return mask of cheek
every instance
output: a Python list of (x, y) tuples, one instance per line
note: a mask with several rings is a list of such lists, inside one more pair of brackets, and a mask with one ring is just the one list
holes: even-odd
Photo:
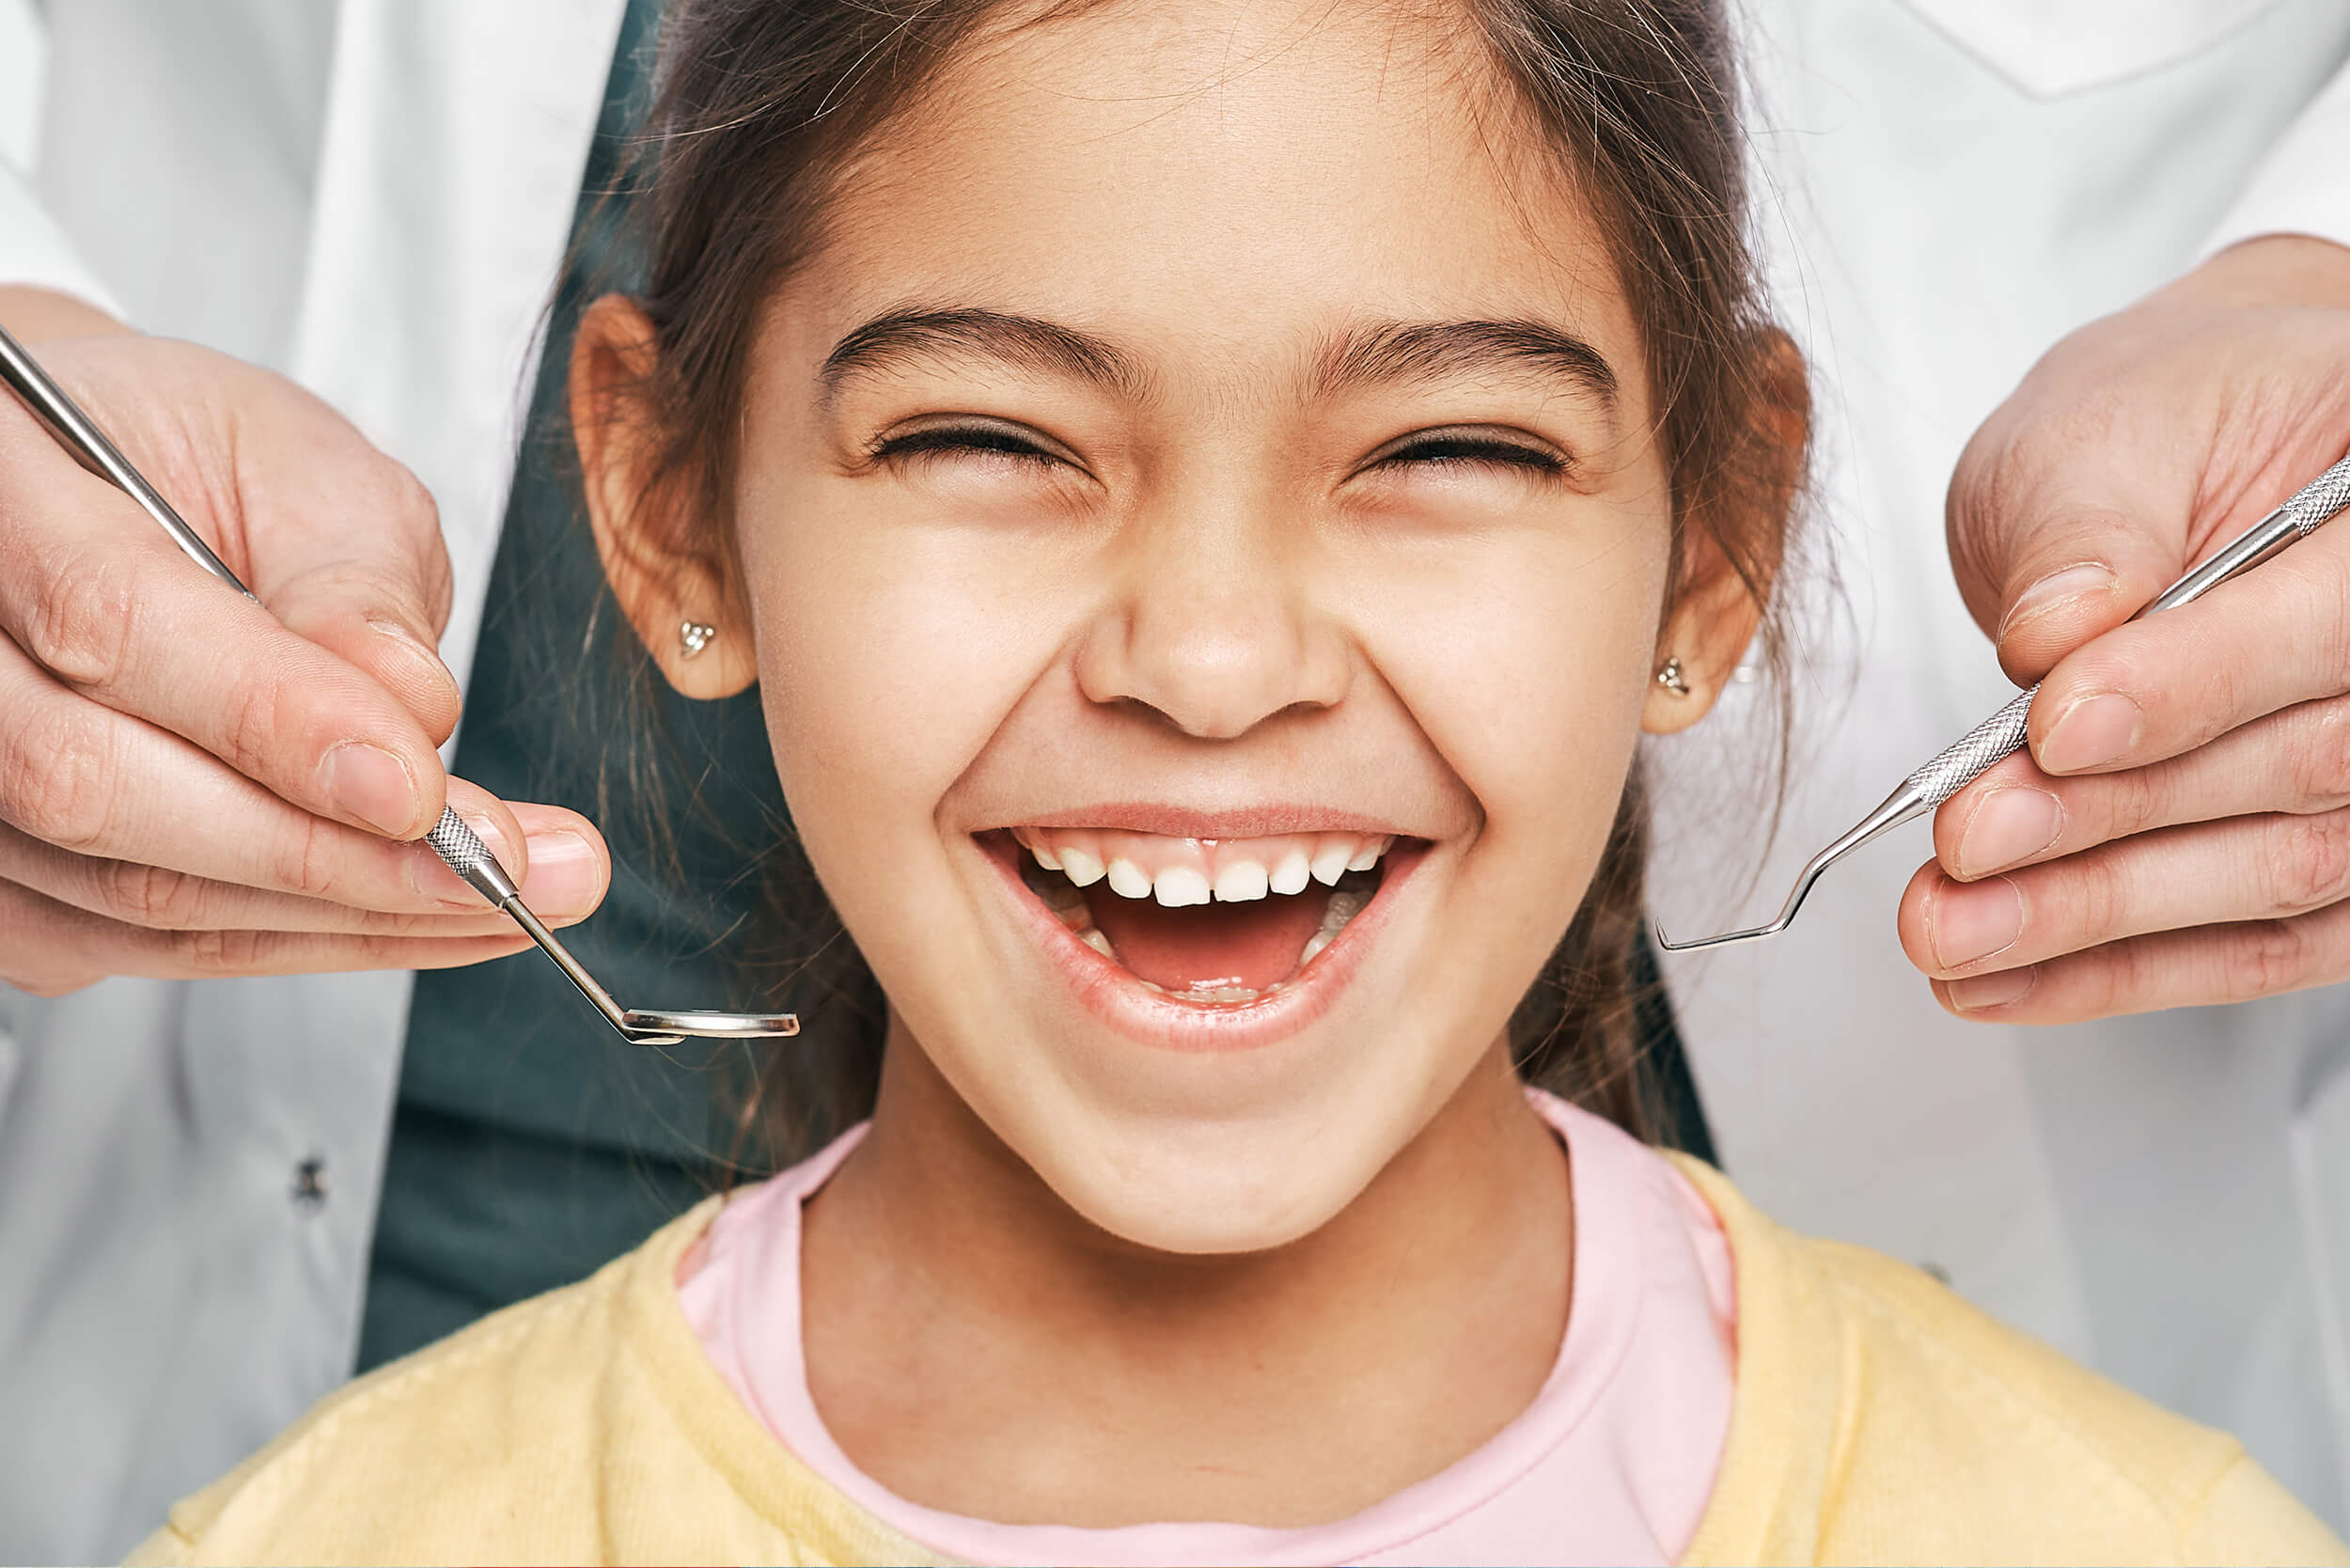
[(1529, 532), (1506, 545), (1433, 555), (1402, 572), (1390, 568), (1361, 583), (1354, 598), (1377, 609), (1363, 618), (1375, 663), (1484, 813), (1470, 886), (1489, 897), (1506, 881), (1530, 926), (1556, 933), (1578, 902), (1612, 823), (1637, 738), (1666, 575), (1668, 525), (1648, 509), (1627, 506), (1565, 536)]
[(822, 870), (827, 851), (854, 842), (859, 855), (920, 854), (918, 829), (1065, 640), (1027, 563), (970, 533), (875, 513), (868, 497), (827, 475), (788, 479), (746, 475), (737, 503), (742, 553), (754, 611), (762, 694), (779, 770), (803, 837)]

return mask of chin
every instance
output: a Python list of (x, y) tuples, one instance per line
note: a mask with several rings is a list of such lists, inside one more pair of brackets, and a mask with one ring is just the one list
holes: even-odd
[(1171, 1254), (1225, 1256), (1279, 1248), (1316, 1231), (1352, 1205), (1441, 1110), (1470, 1064), (1484, 1058), (1491, 1040), (1449, 1042), (1436, 1021), (1400, 1001), (1377, 1024), (1343, 1009), (1279, 1046), (1234, 1054), (1137, 1049), (1132, 1041), (1095, 1027), (1018, 1033), (1026, 1045), (1017, 1061), (932, 1058), (1001, 1142), (1073, 1212), (1095, 1228), (1128, 1244)]
[(1369, 1147), (1340, 1151), (1318, 1146), (1304, 1150), (1278, 1121), (1248, 1129), (1100, 1126), (1090, 1146), (1022, 1150), (1029, 1165), (1070, 1208), (1094, 1227), (1131, 1245), (1171, 1254), (1200, 1256), (1247, 1254), (1282, 1247), (1321, 1229), (1355, 1200), (1383, 1168), (1393, 1151)]

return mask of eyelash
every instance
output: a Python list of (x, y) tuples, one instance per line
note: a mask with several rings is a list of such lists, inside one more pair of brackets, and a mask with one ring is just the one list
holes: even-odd
[(1063, 461), (1010, 429), (998, 426), (948, 426), (930, 427), (881, 440), (870, 448), (870, 459), (880, 462), (949, 451), (975, 451), (1055, 464)]
[(1488, 464), (1515, 468), (1546, 478), (1565, 475), (1571, 464), (1558, 454), (1525, 444), (1480, 432), (1461, 431), (1413, 438), (1378, 459), (1373, 467), (1402, 462), (1425, 463), (1441, 469)]
[[(1445, 469), (1487, 464), (1521, 469), (1543, 477), (1563, 476), (1572, 464), (1558, 454), (1498, 437), (1465, 431), (1418, 437), (1375, 460), (1369, 467), (1376, 468), (1394, 463), (1419, 463)], [(882, 462), (951, 451), (979, 452), (1054, 465), (1065, 461), (1008, 427), (941, 425), (883, 439), (870, 449), (872, 461)]]

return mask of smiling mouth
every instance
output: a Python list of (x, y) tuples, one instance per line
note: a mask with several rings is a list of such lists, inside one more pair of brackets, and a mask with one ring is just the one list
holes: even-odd
[(1186, 1003), (1230, 1007), (1258, 1002), (1285, 989), (1322, 955), (1377, 894), (1395, 839), (1386, 835), (1341, 832), (1294, 834), (1258, 839), (1202, 839), (1111, 830), (1021, 827), (1009, 830), (1023, 884), (1073, 936), (1150, 990)]

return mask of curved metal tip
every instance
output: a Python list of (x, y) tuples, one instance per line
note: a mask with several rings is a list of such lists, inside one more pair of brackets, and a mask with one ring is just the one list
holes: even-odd
[(629, 1010), (622, 1013), (619, 1027), (634, 1043), (648, 1044), (679, 1043), (679, 1037), (730, 1039), (790, 1037), (799, 1033), (799, 1021), (794, 1013), (761, 1014), (727, 1012)]
[(1801, 870), (1778, 916), (1767, 924), (1683, 942), (1673, 942), (1654, 920), (1651, 922), (1660, 950), (1678, 952), (1716, 948), (1775, 936), (1788, 929), (1821, 874), (1841, 858), (1897, 825), (1918, 816), (1929, 808), (1926, 795), (1914, 782), (1907, 780), (1863, 820), (1812, 857)]
[(1766, 938), (1779, 933), (1788, 928), (1793, 916), (1783, 915), (1766, 925), (1685, 941), (1675, 941), (1667, 934), (1660, 923), (1652, 920), (1651, 924), (1656, 944), (1661, 950), (1677, 952), (1703, 949)]
[(1671, 941), (1658, 922), (1651, 921), (1661, 950), (1678, 952), (1716, 948), (1775, 936), (1788, 929), (1816, 879), (1826, 867), (1844, 851), (1841, 843), (1816, 856), (1804, 868), (1777, 918), (1763, 925), (1681, 942)]

